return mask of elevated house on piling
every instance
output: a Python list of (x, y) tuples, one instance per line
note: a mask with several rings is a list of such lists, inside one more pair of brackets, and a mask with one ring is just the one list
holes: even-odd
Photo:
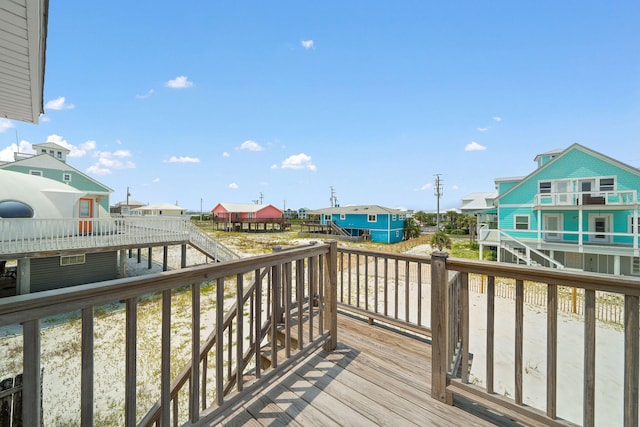
[(285, 231), (290, 225), (287, 218), (284, 218), (283, 211), (270, 204), (266, 205), (251, 203), (253, 204), (241, 203), (231, 203), (223, 202), (216, 205), (211, 211), (211, 219), (213, 226), (216, 230), (254, 232)]
[(610, 274), (640, 276), (640, 260), (638, 219), (639, 215), (640, 169), (636, 168), (579, 144), (574, 144), (562, 150), (554, 150), (535, 156), (536, 169), (525, 177), (501, 178), (495, 180), (498, 193), (493, 202), (496, 207), (486, 212), (494, 212), (497, 222), (480, 224), (479, 241), (481, 247), (494, 247), (497, 251), (498, 260), (529, 265), (541, 265), (557, 268), (568, 268)]

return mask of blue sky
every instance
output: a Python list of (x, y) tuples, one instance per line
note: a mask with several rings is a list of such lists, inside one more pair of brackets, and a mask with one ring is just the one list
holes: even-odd
[(38, 125), (0, 119), (0, 160), (11, 160), (14, 149), (29, 152), (31, 144), (54, 141), (73, 150), (68, 163), (114, 189), (110, 203), (124, 200), (127, 186), (133, 199), (148, 203), (171, 202), (195, 210), (209, 210), (219, 202), (249, 203), (262, 197), (263, 203), (288, 208), (327, 208), (332, 186), (341, 205), (370, 204), (429, 211), (436, 207), (433, 185), (436, 174), (441, 174), (444, 190), (441, 209), (459, 207), (464, 194), (493, 190), (493, 178), (525, 175), (533, 171), (535, 154), (578, 143), (640, 168), (640, 1), (349, 1), (296, 2), (292, 1), (193, 1), (179, 3), (117, 0), (108, 2), (50, 1), (45, 88), (45, 114)]

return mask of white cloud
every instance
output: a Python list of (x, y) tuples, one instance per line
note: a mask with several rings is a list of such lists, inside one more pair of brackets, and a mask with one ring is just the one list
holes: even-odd
[(89, 140), (77, 146), (71, 144), (65, 139), (61, 136), (56, 134), (48, 135), (46, 142), (52, 142), (56, 144), (66, 148), (70, 150), (69, 157), (81, 157), (85, 156), (89, 152), (95, 150), (97, 143), (93, 140)]
[(230, 153), (229, 153), (225, 151), (225, 152), (222, 153), (222, 156), (226, 158), (229, 158), (230, 157)]
[(88, 173), (92, 173), (98, 175), (104, 175), (112, 173), (113, 170), (128, 169), (133, 169), (136, 167), (134, 163), (126, 158), (131, 156), (130, 152), (126, 150), (120, 150), (113, 152), (97, 152), (93, 155), (98, 158), (97, 162), (86, 170)]
[(501, 122), (502, 118), (498, 116), (495, 116), (491, 118), (493, 119), (493, 120), (497, 122)]
[(277, 164), (274, 164), (269, 168), (273, 169), (277, 169), (279, 168)]
[(281, 167), (283, 169), (293, 169), (297, 170), (306, 169), (312, 171), (316, 171), (317, 167), (312, 163), (312, 158), (304, 153), (299, 154), (290, 156), (282, 162)]
[(14, 127), (13, 123), (9, 120), (4, 118), (0, 118), (0, 133), (3, 133), (12, 128), (14, 128)]
[(151, 181), (155, 183), (160, 182), (160, 178), (155, 178)]
[(481, 132), (485, 132), (489, 130), (489, 127), (480, 127), (476, 129)]
[(301, 43), (302, 47), (306, 49), (312, 49), (314, 46), (314, 41), (312, 40), (302, 40)]
[(433, 184), (431, 183), (426, 183), (428, 184), (424, 184), (421, 188), (420, 186), (420, 190), (429, 190), (433, 188)]
[(54, 110), (59, 110), (72, 109), (76, 107), (72, 104), (66, 102), (66, 98), (62, 96), (61, 96), (57, 98), (49, 101), (45, 104), (45, 109)]
[(238, 189), (239, 187), (239, 185), (237, 183), (233, 182), (234, 183), (230, 183), (228, 187), (231, 189)]
[(151, 89), (146, 92), (147, 93), (141, 94), (137, 94), (136, 97), (138, 99), (144, 99), (148, 98), (154, 94), (154, 89)]
[(244, 142), (236, 149), (252, 151), (262, 151), (265, 149), (256, 142), (251, 140), (248, 140)]
[(39, 117), (39, 121), (43, 123), (52, 121), (51, 120), (49, 116), (43, 114)]
[(473, 141), (465, 146), (465, 151), (481, 151), (486, 150), (486, 147), (474, 141)]
[(18, 144), (14, 143), (1, 150), (0, 151), (0, 161), (5, 161), (9, 162), (14, 161), (14, 153), (17, 152), (29, 154), (35, 154), (36, 152), (32, 149), (32, 144), (27, 141), (23, 140)]
[(176, 157), (178, 156), (171, 156), (169, 159), (164, 162), (173, 163), (199, 163), (201, 159), (192, 157), (184, 156)]
[(187, 77), (185, 76), (179, 76), (175, 78), (175, 79), (167, 81), (165, 84), (166, 87), (177, 89), (188, 88), (193, 86), (193, 82), (189, 81)]
[(452, 190), (458, 190), (459, 188), (459, 186), (458, 185), (454, 185), (450, 188), (452, 188)]

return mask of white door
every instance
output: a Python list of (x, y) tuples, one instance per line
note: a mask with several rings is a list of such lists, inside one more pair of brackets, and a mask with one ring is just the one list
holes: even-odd
[(562, 230), (562, 214), (543, 214), (544, 231), (545, 230), (544, 236), (545, 240), (561, 240), (561, 233), (558, 232)]

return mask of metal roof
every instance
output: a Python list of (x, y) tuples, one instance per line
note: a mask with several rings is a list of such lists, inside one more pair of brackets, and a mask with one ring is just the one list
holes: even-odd
[(38, 123), (39, 114), (44, 113), (43, 96), (45, 65), (46, 42), (48, 19), (48, 0), (12, 0), (0, 2), (0, 117), (29, 122)]
[(317, 209), (309, 211), (309, 213), (314, 214), (320, 214), (324, 213), (329, 214), (338, 214), (342, 213), (347, 214), (401, 214), (406, 212), (399, 209), (395, 209), (383, 207), (378, 205), (353, 205), (355, 206), (333, 207), (325, 208), (321, 209)]

